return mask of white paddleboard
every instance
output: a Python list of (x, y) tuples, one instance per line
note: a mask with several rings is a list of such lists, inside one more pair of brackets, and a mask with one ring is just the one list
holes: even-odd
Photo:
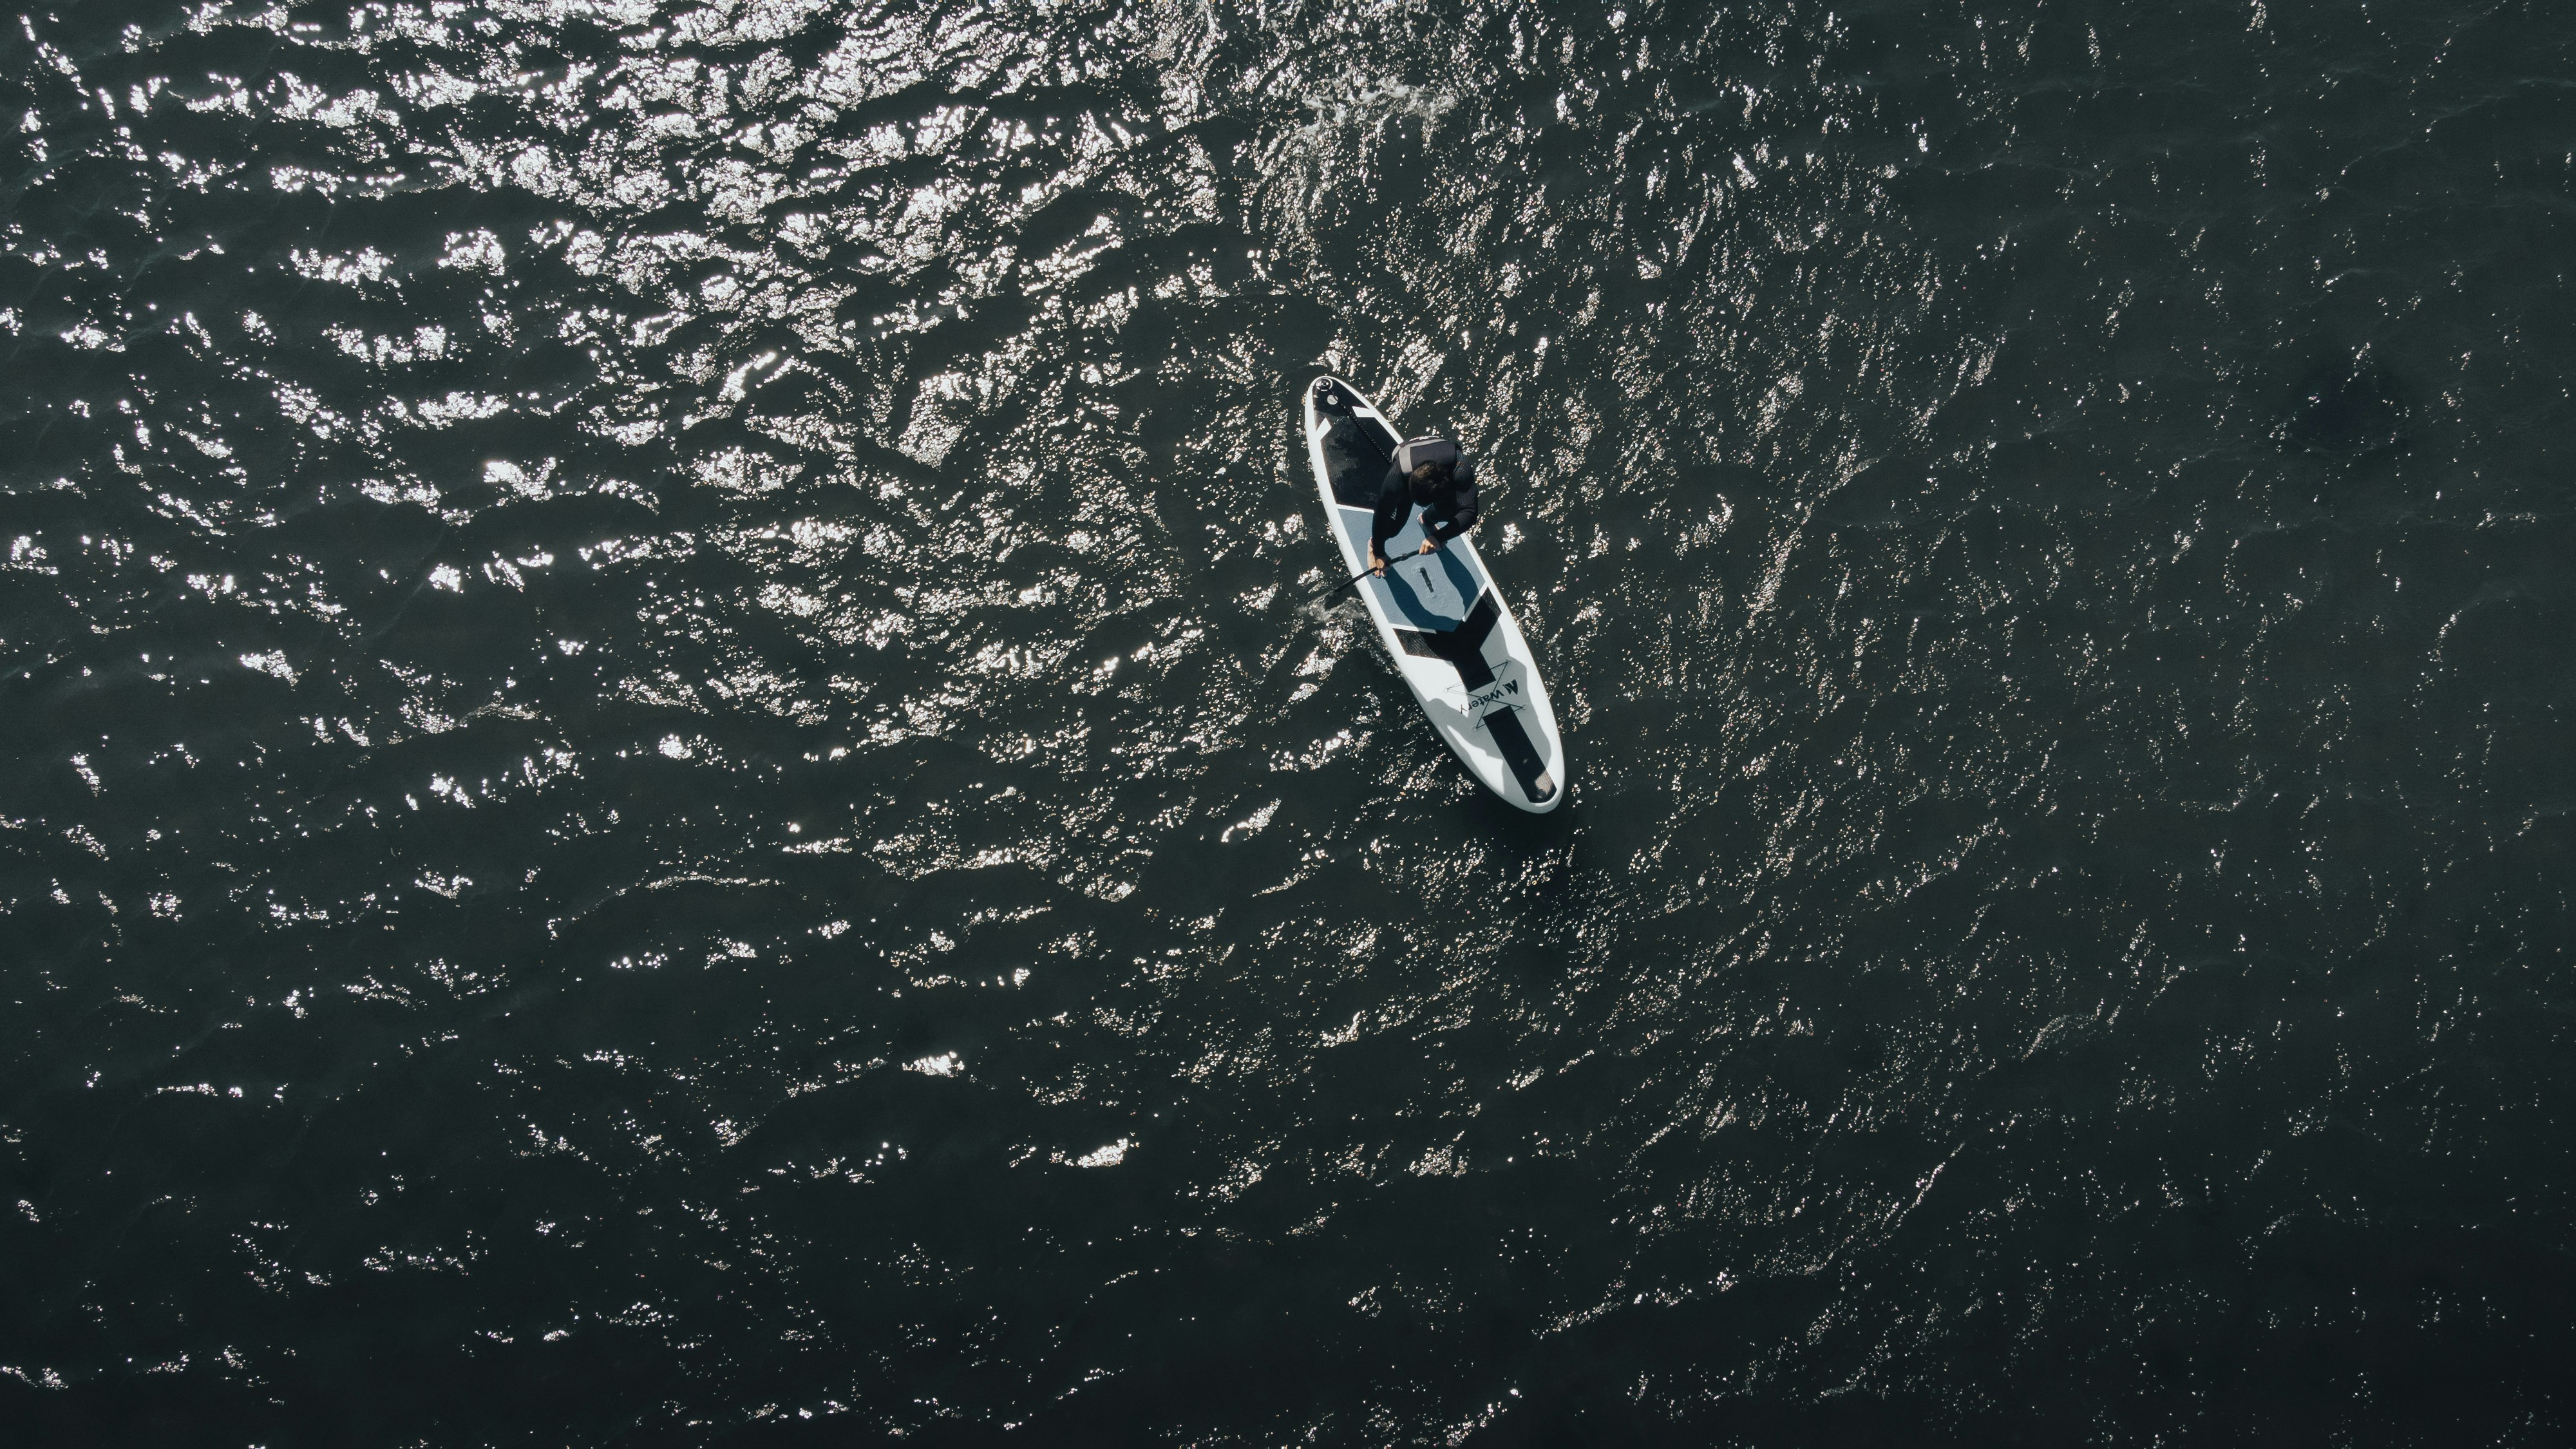
[[(1527, 641), (1469, 537), (1461, 535), (1428, 555), (1417, 553), (1424, 535), (1418, 505), (1401, 533), (1388, 544), (1388, 574), (1356, 584), (1390, 657), (1440, 735), (1479, 780), (1514, 806), (1539, 814), (1556, 809), (1567, 797), (1563, 746), (1551, 704)], [(1379, 491), (1391, 455), (1403, 439), (1369, 399), (1336, 377), (1324, 376), (1304, 391), (1304, 429), (1325, 514), (1347, 574), (1363, 570)]]

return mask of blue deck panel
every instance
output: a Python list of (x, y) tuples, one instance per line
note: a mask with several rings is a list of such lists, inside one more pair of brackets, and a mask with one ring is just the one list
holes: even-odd
[[(1462, 624), (1487, 584), (1481, 570), (1472, 566), (1461, 549), (1443, 548), (1426, 557), (1417, 553), (1424, 536), (1421, 509), (1417, 507), (1401, 532), (1389, 544), (1389, 567), (1386, 577), (1369, 579), (1361, 586), (1373, 593), (1390, 618), (1423, 632), (1453, 632)], [(1344, 524), (1364, 556), (1374, 517), (1369, 511), (1344, 507)]]

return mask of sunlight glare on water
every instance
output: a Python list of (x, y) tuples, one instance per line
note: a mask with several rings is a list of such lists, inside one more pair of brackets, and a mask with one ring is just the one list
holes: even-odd
[[(688, 1443), (806, 1437), (1045, 1443), (2548, 1442), (2566, 1433), (2569, 937), (2565, 477), (2570, 32), (2539, 7), (1588, 6), (809, 3), (86, 3), (8, 17), (0, 226), (7, 784), (0, 792), (0, 975), (15, 1025), (0, 1109), (0, 1411), (43, 1443)], [(1524, 817), (1460, 769), (1335, 581), (1296, 404), (1328, 370), (1481, 460), (1484, 552), (1546, 675), (1573, 763), (1569, 807)]]

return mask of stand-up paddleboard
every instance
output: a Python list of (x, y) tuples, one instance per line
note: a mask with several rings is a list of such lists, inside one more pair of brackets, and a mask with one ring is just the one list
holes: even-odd
[[(1461, 535), (1430, 554), (1419, 554), (1424, 522), (1418, 504), (1403, 530), (1388, 545), (1389, 569), (1357, 585), (1397, 670), (1416, 695), (1436, 730), (1476, 777), (1505, 800), (1531, 813), (1553, 811), (1566, 797), (1563, 749), (1553, 710), (1528, 644), (1469, 537)], [(1325, 512), (1347, 573), (1365, 569), (1376, 500), (1392, 454), (1402, 439), (1370, 400), (1337, 378), (1325, 376), (1305, 391), (1304, 429)]]

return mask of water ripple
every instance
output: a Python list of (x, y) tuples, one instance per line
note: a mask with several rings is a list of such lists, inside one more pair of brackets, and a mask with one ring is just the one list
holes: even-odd
[[(2549, 100), (2566, 43), (2506, 11), (2331, 19), (2224, 6), (2145, 21), (2049, 11), (1267, 8), (610, 0), (260, 9), (102, 1), (15, 25), (0, 240), (6, 688), (16, 717), (0, 831), (19, 1046), (1, 1080), (13, 1413), (65, 1443), (187, 1426), (248, 1441), (708, 1437), (818, 1419), (911, 1436), (1396, 1442), (2161, 1437), (2215, 1429), (2431, 1440), (2561, 1428), (2552, 1073), (2566, 1018), (2556, 468), (2566, 124)], [(1486, 549), (1546, 667), (1578, 768), (1572, 811), (1524, 821), (1458, 772), (1328, 583), (1290, 402), (1326, 369), (1488, 460)]]

